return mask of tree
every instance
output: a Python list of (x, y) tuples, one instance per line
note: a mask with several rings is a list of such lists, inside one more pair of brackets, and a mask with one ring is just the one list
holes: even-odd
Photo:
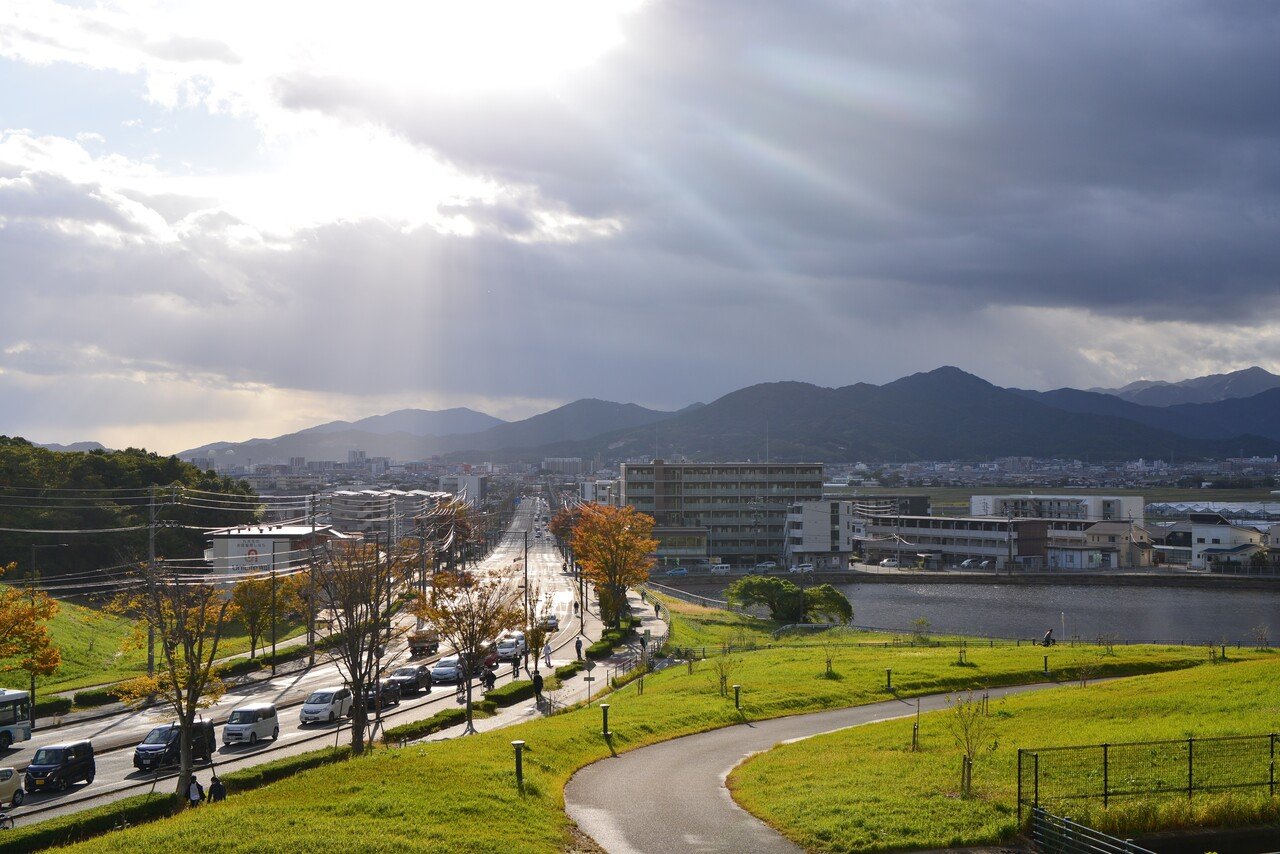
[(555, 513), (547, 526), (548, 530), (556, 537), (563, 557), (565, 547), (571, 543), (574, 532), (581, 517), (581, 505), (575, 505), (571, 507), (565, 507)]
[(130, 645), (136, 648), (146, 644), (148, 629), (153, 629), (160, 658), (154, 676), (139, 676), (121, 685), (117, 694), (127, 704), (138, 705), (154, 695), (170, 709), (177, 720), (180, 734), (180, 760), (176, 791), (180, 796), (187, 791), (192, 774), (192, 732), (197, 713), (217, 701), (225, 691), (225, 684), (215, 673), (214, 666), (223, 632), (236, 615), (236, 607), (223, 586), (197, 578), (186, 578), (166, 573), (156, 566), (146, 565), (139, 569), (140, 585), (112, 600), (108, 607), (111, 612), (133, 619), (135, 623)]
[(846, 624), (853, 620), (853, 609), (847, 597), (828, 583), (804, 589), (804, 607), (806, 620), (810, 622), (826, 621)]
[(329, 654), (346, 678), (353, 693), (351, 745), (353, 756), (364, 753), (369, 722), (366, 693), (377, 681), (383, 670), (394, 662), (394, 656), (388, 656), (393, 641), (407, 630), (393, 626), (397, 606), (395, 594), (399, 556), (379, 549), (375, 542), (330, 541), (313, 570), (318, 607), (329, 614), (331, 628)]
[(991, 734), (993, 727), (992, 719), (988, 716), (982, 699), (970, 691), (965, 694), (958, 694), (948, 698), (948, 725), (957, 746), (962, 752), (961, 797), (971, 796), (973, 763), (981, 750), (995, 751), (997, 743)]
[(475, 733), (472, 714), (472, 672), (481, 666), (490, 642), (503, 632), (522, 626), (524, 618), (521, 596), (510, 579), (464, 575), (453, 577), (442, 575), (438, 581), (441, 586), (434, 599), (418, 599), (413, 609), (416, 616), (435, 627), (442, 638), (449, 642), (461, 659), (466, 687), (466, 734)]
[(726, 590), (726, 597), (729, 602), (745, 607), (759, 605), (767, 607), (774, 621), (797, 622), (803, 620), (804, 604), (804, 592), (789, 580), (766, 576), (747, 576), (732, 583)]
[(238, 610), (242, 622), (249, 636), (250, 642), (250, 657), (255, 658), (258, 644), (271, 613), (271, 581), (267, 579), (248, 578), (235, 584), (232, 590), (232, 600)]
[[(0, 672), (19, 670), (28, 673), (33, 723), (36, 697), (36, 677), (52, 675), (61, 666), (61, 652), (54, 644), (48, 625), (58, 611), (58, 603), (46, 593), (31, 588), (25, 589), (6, 587), (0, 590)], [(15, 564), (0, 569), (0, 575), (13, 569)]]
[(585, 578), (596, 587), (603, 621), (611, 628), (618, 628), (626, 604), (626, 590), (648, 580), (658, 543), (652, 536), (655, 519), (630, 507), (614, 507), (596, 504), (584, 504), (572, 535), (572, 544), (577, 561), (581, 564)]

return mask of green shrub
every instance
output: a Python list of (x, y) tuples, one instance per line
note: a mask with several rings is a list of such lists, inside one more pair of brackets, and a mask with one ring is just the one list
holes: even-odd
[(350, 755), (350, 745), (344, 745), (337, 748), (326, 748), (238, 770), (221, 776), (229, 794), (247, 791), (263, 786), (303, 771), (348, 759)]
[(557, 679), (564, 680), (573, 677), (585, 667), (582, 661), (575, 661), (555, 668), (554, 674)]
[(486, 696), (486, 700), (494, 702), (496, 706), (509, 706), (530, 698), (534, 696), (533, 683), (530, 681), (522, 680), (512, 682), (490, 690)]
[(34, 716), (37, 718), (59, 716), (69, 713), (72, 708), (72, 699), (63, 697), (52, 697), (42, 700), (38, 700), (34, 705)]
[(224, 678), (241, 675), (259, 670), (263, 667), (261, 659), (245, 659), (238, 659), (216, 665), (215, 669), (215, 673), (219, 676)]
[(8, 854), (23, 854), (69, 844), (110, 832), (124, 820), (132, 824), (140, 824), (173, 815), (182, 808), (182, 800), (173, 795), (137, 795), (111, 804), (43, 821), (30, 826), (4, 832), (2, 849)]
[(93, 688), (76, 692), (73, 698), (74, 706), (86, 709), (119, 702), (116, 688), (112, 686), (101, 688)]
[[(383, 742), (394, 743), (404, 740), (413, 740), (464, 723), (466, 719), (465, 706), (445, 708), (424, 720), (404, 724), (386, 729), (383, 734)], [(495, 701), (487, 699), (473, 705), (473, 718), (489, 717), (496, 711), (497, 705)]]

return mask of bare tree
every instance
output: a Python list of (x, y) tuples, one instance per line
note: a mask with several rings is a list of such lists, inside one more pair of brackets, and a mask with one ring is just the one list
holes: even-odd
[(1095, 678), (1100, 669), (1100, 661), (1095, 657), (1087, 655), (1082, 655), (1075, 660), (1072, 668), (1075, 678), (1079, 680), (1080, 687), (1087, 687), (1088, 683), (1091, 679)]
[(466, 734), (474, 734), (472, 699), (472, 674), (480, 668), (490, 645), (502, 632), (517, 628), (523, 623), (523, 609), (519, 594), (510, 580), (505, 578), (482, 577), (463, 574), (453, 578), (444, 575), (438, 576), (435, 600), (425, 599), (417, 601), (414, 606), (414, 613), (427, 623), (434, 625), (440, 636), (451, 644), (460, 658), (466, 686)]
[(1252, 634), (1255, 641), (1260, 648), (1264, 650), (1269, 649), (1269, 626), (1266, 624), (1260, 624), (1252, 629)]
[(146, 643), (148, 629), (153, 630), (161, 660), (153, 676), (141, 676), (122, 684), (115, 693), (125, 702), (136, 706), (154, 695), (174, 713), (179, 727), (179, 771), (176, 793), (185, 794), (192, 776), (192, 733), (197, 714), (217, 701), (225, 691), (225, 684), (213, 671), (220, 641), (228, 623), (235, 617), (236, 607), (225, 587), (200, 579), (185, 578), (164, 572), (160, 566), (148, 565), (140, 569), (141, 585), (114, 598), (108, 610), (134, 620), (134, 633), (130, 642), (135, 648)]
[(948, 726), (962, 755), (961, 797), (970, 797), (972, 789), (972, 768), (979, 753), (983, 751), (993, 751), (998, 743), (992, 735), (993, 719), (987, 715), (982, 698), (970, 691), (963, 694), (957, 694), (948, 698)]
[(720, 696), (727, 696), (729, 683), (733, 673), (737, 671), (743, 662), (741, 658), (725, 654), (721, 654), (710, 659), (710, 672), (716, 682)]
[(377, 543), (330, 541), (313, 570), (318, 607), (327, 613), (332, 630), (329, 654), (346, 678), (353, 693), (351, 743), (353, 756), (365, 752), (370, 716), (365, 694), (371, 687), (376, 690), (378, 677), (395, 662), (394, 643), (407, 629), (395, 626), (397, 579), (401, 577), (398, 555), (379, 549)]

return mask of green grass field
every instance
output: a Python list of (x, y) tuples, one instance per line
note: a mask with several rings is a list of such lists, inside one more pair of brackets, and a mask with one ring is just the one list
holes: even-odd
[[(62, 653), (62, 665), (59, 672), (38, 682), (38, 696), (124, 680), (146, 672), (146, 649), (122, 650), (132, 631), (132, 622), (96, 609), (63, 601), (50, 627), (54, 640)], [(219, 657), (247, 653), (249, 648), (248, 636), (239, 624), (232, 624), (219, 647)], [(0, 687), (23, 689), (28, 688), (26, 675), (20, 671), (0, 672)], [(281, 625), (278, 630), (278, 641), (304, 632), (304, 627), (296, 625)]]
[[(599, 735), (600, 711), (585, 708), (472, 737), (387, 750), (337, 766), (307, 772), (227, 802), (81, 844), (81, 851), (140, 850), (186, 852), (197, 839), (202, 850), (257, 852), (298, 850), (325, 839), (325, 847), (366, 851), (562, 851), (572, 845), (571, 825), (563, 809), (563, 786), (578, 768), (609, 755), (682, 735), (752, 720), (873, 702), (891, 697), (884, 687), (884, 668), (892, 667), (898, 697), (986, 685), (1016, 684), (1041, 680), (1042, 651), (1033, 647), (1000, 647), (972, 653), (972, 666), (957, 666), (955, 648), (848, 645), (834, 649), (836, 679), (825, 678), (821, 645), (758, 650), (729, 656), (729, 682), (743, 684), (743, 713), (735, 712), (732, 698), (719, 696), (714, 660), (695, 663), (692, 673), (684, 663), (646, 677), (643, 694), (634, 683), (610, 695), (611, 745)], [(1194, 667), (1207, 657), (1199, 648), (1126, 647), (1106, 659), (1100, 672), (1118, 674)], [(522, 795), (514, 784), (511, 740), (524, 739), (526, 787)], [(685, 614), (686, 631), (722, 632), (716, 615)], [(1059, 669), (1071, 663), (1065, 654), (1051, 659)]]
[[(921, 717), (921, 752), (910, 752), (912, 719), (859, 727), (774, 748), (747, 761), (730, 775), (729, 784), (736, 801), (808, 850), (838, 852), (947, 847), (996, 844), (1016, 832), (1016, 749), (1021, 748), (1274, 732), (1280, 710), (1280, 661), (1267, 660), (1212, 666), (1080, 687), (1065, 687), (993, 703), (985, 744), (996, 743), (994, 751), (983, 751), (974, 766), (974, 798), (958, 797), (961, 756), (953, 734), (953, 712), (936, 712)], [(1280, 807), (1261, 789), (1250, 794), (1177, 796), (1160, 801), (1144, 798), (1117, 799), (1107, 811), (1100, 802), (1059, 805), (1072, 818), (1124, 836), (1162, 828), (1280, 820)]]

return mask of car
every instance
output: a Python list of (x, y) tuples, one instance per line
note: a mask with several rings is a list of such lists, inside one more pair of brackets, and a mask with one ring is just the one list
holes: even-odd
[(365, 705), (367, 711), (376, 711), (391, 706), (399, 706), (401, 694), (399, 687), (388, 678), (374, 683), (366, 688), (365, 695)]
[(966, 559), (960, 563), (960, 567), (967, 569), (975, 567), (978, 563), (976, 559), (970, 558), (971, 559)]
[(676, 567), (665, 572), (665, 577), (683, 577), (688, 575), (688, 569), (684, 567)]
[(13, 807), (20, 806), (24, 800), (25, 794), (23, 787), (22, 775), (13, 767), (0, 767), (0, 806), (4, 806), (6, 803)]
[(769, 560), (756, 563), (754, 567), (756, 569), (775, 569), (778, 565), (776, 561)]
[(539, 625), (544, 631), (554, 632), (559, 630), (559, 623), (557, 615), (553, 613), (548, 613), (542, 616)]
[(311, 693), (304, 702), (300, 710), (299, 717), (301, 725), (320, 722), (333, 722), (338, 719), (350, 715), (354, 700), (353, 692), (345, 686), (334, 686), (318, 689)]
[(424, 689), (429, 693), (431, 689), (431, 681), (430, 669), (425, 665), (407, 665), (396, 669), (388, 679), (396, 684), (401, 694), (418, 694)]
[(457, 655), (445, 656), (438, 660), (431, 670), (431, 678), (434, 683), (457, 683), (463, 679), (463, 667), (461, 657)]
[(276, 741), (279, 736), (279, 722), (275, 705), (268, 703), (260, 703), (238, 707), (232, 711), (223, 730), (223, 746), (246, 743), (255, 746), (259, 740), (269, 738)]
[(814, 570), (814, 564), (810, 563), (803, 563), (794, 565), (789, 568), (789, 573), (812, 573)]
[(731, 571), (731, 566), (727, 564), (715, 564), (710, 566), (710, 573), (713, 575), (728, 575)]
[(983, 569), (987, 569), (991, 567), (992, 563), (990, 560), (983, 560), (979, 566)]
[(24, 782), (27, 793), (54, 790), (62, 792), (76, 782), (92, 783), (96, 772), (93, 745), (88, 741), (79, 741), (64, 744), (42, 747), (36, 750), (30, 763), (27, 767)]
[(879, 561), (879, 566), (889, 568), (898, 568), (900, 564), (896, 558), (886, 558)]
[[(180, 728), (177, 722), (154, 727), (135, 748), (132, 765), (140, 771), (149, 771), (168, 766), (176, 766), (180, 760)], [(191, 747), (193, 759), (211, 761), (217, 742), (212, 721), (196, 721), (192, 732)]]
[(496, 651), (499, 660), (506, 661), (518, 659), (524, 656), (527, 651), (527, 642), (523, 632), (511, 631), (500, 635), (497, 642)]

